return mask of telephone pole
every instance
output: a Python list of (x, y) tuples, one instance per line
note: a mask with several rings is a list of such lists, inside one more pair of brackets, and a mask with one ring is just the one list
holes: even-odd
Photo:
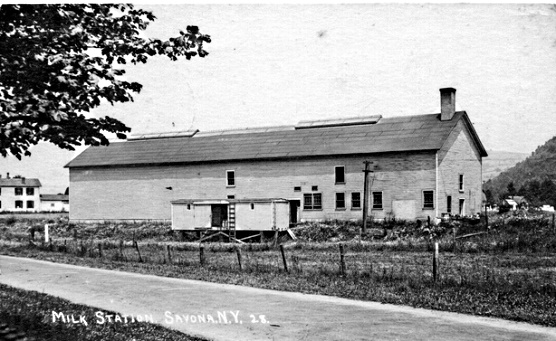
[(369, 169), (369, 165), (373, 163), (374, 162), (367, 161), (367, 160), (363, 162), (365, 165), (365, 169), (363, 170), (364, 174), (364, 187), (363, 218), (362, 234), (366, 234), (366, 228), (368, 216), (368, 195), (369, 197), (368, 190), (368, 174), (372, 172), (374, 172), (373, 171)]

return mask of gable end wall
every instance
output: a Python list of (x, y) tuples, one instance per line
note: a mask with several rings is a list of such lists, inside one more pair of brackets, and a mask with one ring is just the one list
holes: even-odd
[[(465, 215), (480, 213), (482, 204), (482, 159), (476, 147), (468, 130), (461, 119), (458, 124), (452, 132), (442, 148), (438, 152), (438, 161), (439, 165), (438, 172), (438, 214), (447, 213), (447, 196), (452, 196), (452, 207), (451, 214), (458, 214), (460, 198), (465, 200)], [(464, 174), (464, 191), (459, 191), (459, 175)]]

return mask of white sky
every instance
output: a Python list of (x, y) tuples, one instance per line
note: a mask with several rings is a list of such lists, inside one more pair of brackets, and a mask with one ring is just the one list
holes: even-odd
[[(152, 11), (159, 18), (146, 32), (147, 36), (162, 38), (175, 36), (188, 25), (198, 25), (204, 33), (210, 34), (213, 41), (205, 47), (211, 54), (205, 58), (173, 62), (163, 57), (154, 58), (144, 65), (128, 67), (127, 79), (141, 83), (144, 87), (133, 103), (101, 106), (94, 114), (113, 116), (123, 121), (137, 133), (191, 129), (208, 130), (289, 124), (296, 124), (299, 120), (381, 114), (385, 117), (439, 112), (439, 87), (455, 87), (457, 108), (467, 111), (486, 149), (525, 152), (530, 152), (556, 134), (556, 10), (549, 4), (526, 5), (518, 4), (399, 4), (305, 5), (283, 4), (261, 5), (194, 5), (137, 6)], [(44, 193), (63, 191), (67, 183), (67, 171), (61, 168), (74, 155), (44, 146), (36, 146), (30, 159), (20, 162), (13, 158), (2, 160), (2, 175), (7, 171), (41, 179)], [(36, 167), (50, 162), (51, 170)]]

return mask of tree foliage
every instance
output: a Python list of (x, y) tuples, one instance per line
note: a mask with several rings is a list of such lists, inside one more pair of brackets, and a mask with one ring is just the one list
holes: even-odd
[[(556, 136), (555, 136), (539, 147), (528, 158), (509, 169), (503, 172), (496, 177), (487, 181), (482, 188), (486, 191), (490, 191), (493, 197), (501, 200), (515, 194), (525, 196), (530, 203), (535, 206), (546, 204), (556, 205)], [(515, 190), (519, 187), (519, 191)]]
[(142, 87), (140, 83), (123, 80), (121, 76), (125, 74), (122, 64), (130, 63), (134, 64), (147, 62), (148, 58), (157, 55), (164, 55), (173, 60), (180, 58), (190, 59), (195, 56), (204, 57), (208, 54), (203, 48), (203, 43), (210, 43), (210, 37), (200, 33), (198, 27), (190, 26), (178, 36), (167, 40), (153, 39), (143, 39), (139, 35), (156, 17), (150, 12), (135, 8), (131, 5), (85, 4), (63, 4), (59, 5), (2, 5), (0, 13), (0, 153), (5, 157), (9, 152), (19, 158), (23, 155), (30, 155), (28, 148), (42, 140), (50, 142), (62, 148), (73, 150), (75, 145), (107, 145), (108, 141), (103, 132), (116, 133), (119, 138), (125, 138), (130, 128), (116, 119), (108, 117), (98, 118), (87, 117), (83, 114), (100, 105), (103, 100), (112, 103), (133, 101), (132, 93), (139, 93)]

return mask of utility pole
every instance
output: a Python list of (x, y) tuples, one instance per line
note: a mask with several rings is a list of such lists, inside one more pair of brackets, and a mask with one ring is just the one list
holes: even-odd
[(368, 174), (372, 172), (372, 170), (369, 170), (369, 165), (373, 163), (367, 160), (363, 162), (365, 165), (365, 169), (363, 170), (364, 174), (364, 186), (363, 215), (363, 219), (362, 234), (366, 234), (366, 228), (368, 216)]

